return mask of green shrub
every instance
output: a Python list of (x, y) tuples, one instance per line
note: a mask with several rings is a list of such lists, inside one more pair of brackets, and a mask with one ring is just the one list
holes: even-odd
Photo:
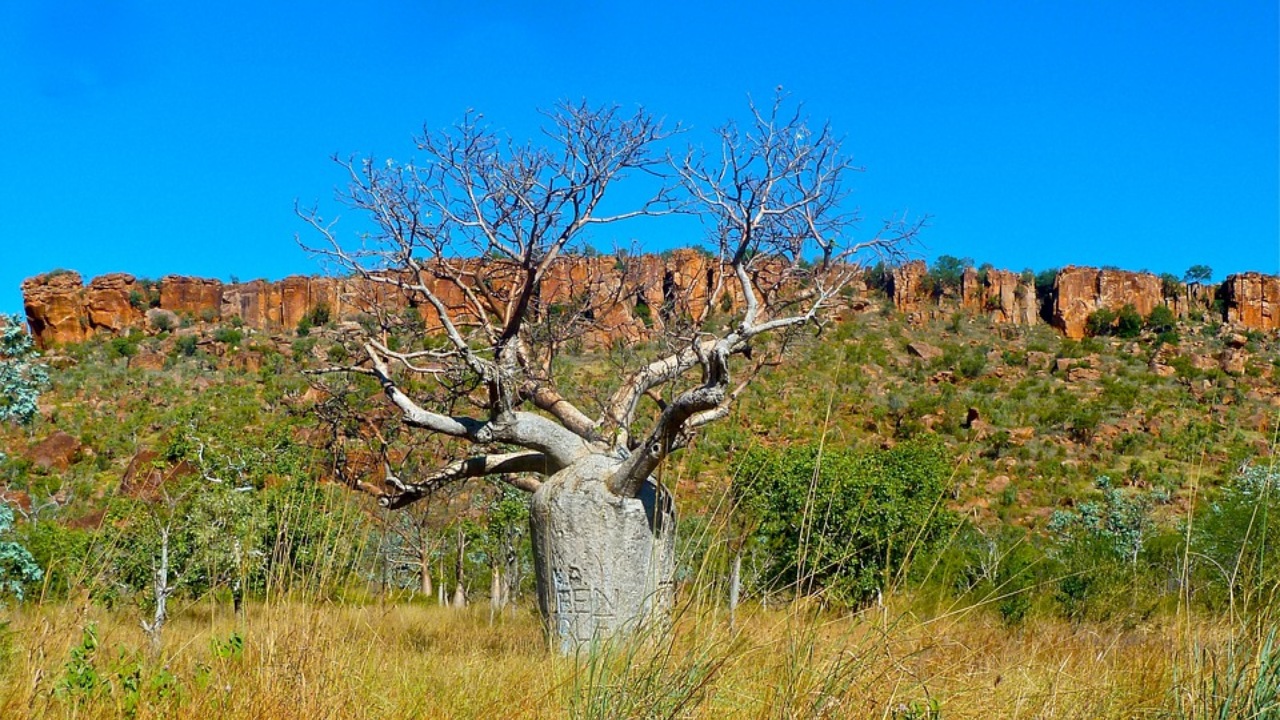
[(905, 577), (914, 558), (931, 555), (938, 543), (956, 523), (953, 515), (945, 509), (944, 499), (952, 466), (940, 443), (931, 440), (902, 443), (892, 449), (858, 454), (808, 446), (777, 450), (754, 449), (745, 454), (735, 469), (732, 491), (740, 512), (756, 528), (748, 543), (766, 559), (764, 573), (754, 581), (759, 588), (772, 589), (782, 586), (798, 593), (822, 592), (827, 600), (846, 605), (859, 605)]
[(189, 357), (194, 356), (197, 350), (198, 338), (193, 335), (180, 335), (175, 342), (175, 349), (178, 355)]
[(154, 329), (160, 332), (168, 332), (172, 330), (174, 326), (174, 320), (171, 314), (164, 312), (158, 312), (153, 314), (151, 320), (151, 324)]
[(1280, 522), (1280, 469), (1251, 465), (1241, 470), (1226, 486), (1217, 500), (1204, 506), (1194, 525), (1192, 566), (1195, 596), (1212, 610), (1222, 610), (1234, 605), (1247, 605), (1249, 601), (1268, 602), (1280, 592), (1280, 528), (1271, 526)]
[(1172, 310), (1163, 304), (1155, 307), (1146, 319), (1146, 327), (1150, 330), (1156, 333), (1162, 333), (1166, 331), (1173, 330), (1176, 326), (1177, 319)]
[(1132, 304), (1125, 304), (1116, 315), (1115, 335), (1121, 338), (1130, 339), (1138, 337), (1141, 333), (1144, 323), (1143, 319)]
[(1107, 335), (1111, 333), (1116, 320), (1116, 314), (1111, 310), (1107, 308), (1100, 308), (1088, 316), (1086, 320), (1086, 331), (1089, 335), (1094, 336)]
[(244, 335), (240, 329), (235, 327), (229, 328), (223, 327), (217, 329), (214, 333), (214, 339), (218, 342), (234, 347), (237, 347), (243, 339)]

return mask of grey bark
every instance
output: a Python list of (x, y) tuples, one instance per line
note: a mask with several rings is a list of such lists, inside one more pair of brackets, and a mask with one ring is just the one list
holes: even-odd
[(167, 619), (167, 599), (175, 590), (170, 581), (169, 545), (170, 528), (166, 525), (160, 528), (160, 547), (159, 558), (153, 561), (153, 588), (154, 610), (151, 622), (142, 621), (141, 625), (148, 636), (153, 654), (158, 653), (161, 647), (163, 629)]
[(670, 498), (653, 479), (643, 485), (637, 497), (621, 497), (610, 492), (605, 483), (617, 471), (621, 461), (602, 455), (590, 455), (549, 478), (532, 497), (531, 520), (538, 599), (550, 643), (563, 653), (571, 653), (578, 647), (665, 621), (674, 600), (675, 518)]
[(455, 608), (466, 608), (465, 573), (465, 559), (466, 537), (460, 525), (457, 532), (457, 552), (455, 568), (455, 575), (456, 583), (452, 603)]
[(736, 611), (739, 605), (741, 580), (742, 552), (740, 548), (734, 555), (731, 569), (729, 585), (729, 618), (731, 627), (736, 626)]

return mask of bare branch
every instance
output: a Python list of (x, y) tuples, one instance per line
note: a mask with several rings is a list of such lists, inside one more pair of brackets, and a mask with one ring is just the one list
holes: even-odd
[[(379, 504), (390, 509), (400, 508), (419, 500), (444, 486), (457, 480), (495, 475), (513, 475), (533, 473), (549, 475), (554, 464), (540, 452), (525, 452), (481, 455), (467, 458), (444, 467), (415, 482), (405, 482), (388, 471), (385, 482), (392, 490), (379, 495)], [(506, 477), (502, 479), (516, 488), (532, 492), (541, 484), (531, 478)]]

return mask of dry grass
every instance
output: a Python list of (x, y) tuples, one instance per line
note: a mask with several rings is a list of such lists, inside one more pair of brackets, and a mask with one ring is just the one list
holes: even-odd
[[(29, 718), (434, 718), (688, 717), (699, 718), (1094, 718), (1217, 717), (1214, 695), (1239, 677), (1251, 683), (1265, 663), (1245, 649), (1262, 628), (1235, 631), (1217, 621), (1175, 620), (1138, 628), (1076, 627), (1056, 622), (1036, 622), (1012, 631), (979, 614), (961, 614), (930, 622), (890, 609), (840, 617), (801, 609), (747, 611), (734, 630), (713, 610), (684, 612), (671, 632), (574, 659), (548, 654), (536, 616), (526, 609), (489, 623), (487, 608), (460, 612), (416, 605), (297, 604), (253, 605), (243, 622), (208, 604), (190, 608), (170, 624), (160, 658), (147, 658), (147, 642), (131, 616), (80, 604), (24, 609), (11, 619), (7, 658), (0, 681), (0, 716)], [(96, 627), (100, 645), (87, 662), (92, 679), (68, 688), (71, 657), (89, 623)], [(235, 632), (245, 639), (240, 652), (227, 642)]]

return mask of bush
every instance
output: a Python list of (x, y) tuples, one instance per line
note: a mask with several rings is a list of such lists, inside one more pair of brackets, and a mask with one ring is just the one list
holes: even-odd
[(154, 329), (160, 332), (168, 332), (172, 330), (174, 326), (174, 320), (172, 314), (160, 312), (152, 315), (151, 320), (151, 324)]
[(1206, 506), (1197, 518), (1194, 527), (1192, 566), (1195, 596), (1212, 609), (1221, 610), (1245, 600), (1266, 602), (1280, 591), (1280, 531), (1269, 526), (1280, 519), (1280, 469), (1250, 465), (1241, 470), (1224, 489), (1217, 501)]
[(1144, 323), (1143, 319), (1132, 304), (1125, 304), (1116, 316), (1115, 335), (1121, 338), (1130, 339), (1138, 337), (1141, 333)]
[(197, 350), (197, 345), (198, 341), (195, 335), (182, 335), (177, 338), (175, 342), (175, 349), (178, 354), (182, 356), (189, 357), (194, 356)]
[(1102, 308), (1090, 314), (1086, 320), (1086, 332), (1092, 336), (1098, 336), (1107, 335), (1111, 333), (1116, 320), (1116, 314), (1111, 310), (1106, 308)]
[(754, 581), (758, 588), (771, 589), (779, 584), (799, 593), (822, 592), (827, 600), (844, 605), (864, 604), (882, 590), (904, 578), (914, 558), (930, 554), (956, 522), (943, 500), (951, 473), (951, 463), (937, 440), (905, 442), (892, 449), (858, 454), (805, 446), (779, 450), (751, 449), (737, 465), (731, 490), (741, 514), (757, 527), (748, 542), (766, 560), (763, 574)]
[[(39, 357), (31, 337), (23, 328), (21, 319), (16, 316), (0, 316), (0, 422), (13, 420), (23, 424), (30, 423), (38, 413), (37, 401), (41, 391), (48, 383), (49, 378), (45, 366), (37, 361)], [(0, 459), (4, 456), (0, 451)]]
[(234, 347), (238, 346), (243, 339), (243, 332), (237, 328), (228, 328), (224, 327), (216, 330), (214, 334), (214, 339), (219, 342)]

